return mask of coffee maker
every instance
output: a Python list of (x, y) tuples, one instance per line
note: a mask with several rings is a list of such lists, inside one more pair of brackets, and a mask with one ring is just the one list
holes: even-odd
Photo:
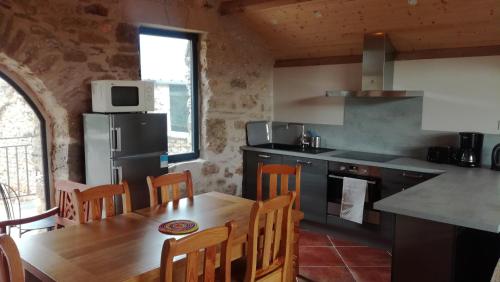
[(481, 164), (481, 160), (483, 141), (484, 135), (480, 133), (474, 132), (459, 132), (460, 148), (458, 149), (457, 162), (458, 166), (469, 167), (479, 167)]

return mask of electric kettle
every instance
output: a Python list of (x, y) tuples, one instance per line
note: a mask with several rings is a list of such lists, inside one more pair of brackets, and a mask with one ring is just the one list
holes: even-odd
[(497, 144), (493, 149), (492, 154), (491, 165), (491, 169), (495, 170), (500, 171), (500, 144)]

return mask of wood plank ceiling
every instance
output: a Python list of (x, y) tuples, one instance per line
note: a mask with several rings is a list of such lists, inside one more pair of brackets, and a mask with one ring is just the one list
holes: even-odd
[[(302, 0), (234, 0), (221, 3), (221, 14), (235, 14), (265, 39), (277, 60), (301, 59), (339, 56), (360, 55), (362, 50), (363, 33), (384, 31), (388, 33), (397, 51), (406, 53), (423, 50), (457, 48), (488, 46), (494, 46), (493, 50), (499, 50), (500, 40), (500, 0), (310, 0), (306, 1)], [(415, 6), (408, 2), (416, 2)]]

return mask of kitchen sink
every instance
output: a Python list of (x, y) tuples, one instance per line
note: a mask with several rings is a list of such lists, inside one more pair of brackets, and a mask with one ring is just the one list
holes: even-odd
[(302, 148), (301, 146), (297, 145), (284, 144), (274, 143), (270, 143), (266, 144), (256, 145), (252, 147), (271, 149), (297, 152), (313, 154), (318, 154), (328, 152), (335, 151), (335, 149), (321, 148), (314, 148), (308, 147)]

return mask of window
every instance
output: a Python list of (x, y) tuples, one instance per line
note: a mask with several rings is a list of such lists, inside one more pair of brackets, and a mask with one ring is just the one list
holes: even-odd
[(198, 139), (198, 106), (197, 102), (198, 90), (198, 62), (197, 43), (198, 35), (193, 33), (178, 32), (145, 27), (141, 27), (140, 36), (141, 80), (155, 80), (155, 112), (167, 113), (168, 133), (168, 149), (171, 163), (199, 158)]

